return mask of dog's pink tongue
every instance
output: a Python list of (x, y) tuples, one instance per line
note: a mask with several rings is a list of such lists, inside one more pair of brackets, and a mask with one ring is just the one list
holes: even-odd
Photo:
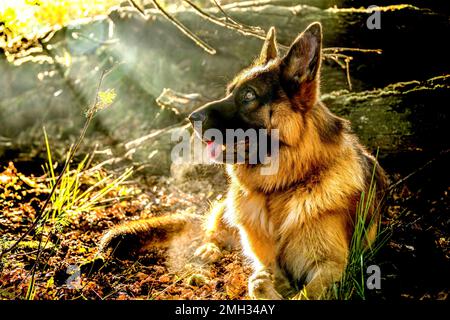
[(212, 141), (208, 141), (207, 144), (207, 151), (210, 158), (215, 159), (219, 154), (221, 150), (221, 149), (220, 145)]

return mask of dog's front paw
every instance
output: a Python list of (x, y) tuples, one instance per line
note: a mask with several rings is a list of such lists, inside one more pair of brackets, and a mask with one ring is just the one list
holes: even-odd
[(198, 258), (204, 263), (211, 263), (216, 262), (222, 257), (222, 253), (218, 246), (211, 242), (208, 242), (199, 247), (195, 252), (194, 255)]
[(249, 279), (248, 290), (249, 288), (249, 295), (251, 299), (274, 300), (279, 300), (284, 298), (279, 294), (275, 288), (272, 274), (267, 270), (262, 270), (253, 274)]

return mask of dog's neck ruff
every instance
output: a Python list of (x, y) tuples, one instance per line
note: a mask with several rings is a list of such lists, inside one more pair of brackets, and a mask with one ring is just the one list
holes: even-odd
[[(264, 194), (270, 194), (276, 192), (284, 192), (293, 188), (303, 187), (307, 188), (319, 183), (323, 174), (330, 169), (336, 161), (336, 160), (330, 160), (326, 165), (322, 163), (320, 166), (311, 165), (299, 175), (293, 167), (286, 167), (286, 164), (280, 163), (279, 171), (273, 175), (261, 175), (259, 171), (264, 167), (260, 164), (256, 165), (240, 164), (242, 165), (231, 165), (227, 166), (228, 175), (231, 177), (231, 181), (235, 180), (240, 185), (246, 188), (247, 190)], [(291, 176), (286, 176), (283, 172), (289, 171), (293, 170)]]

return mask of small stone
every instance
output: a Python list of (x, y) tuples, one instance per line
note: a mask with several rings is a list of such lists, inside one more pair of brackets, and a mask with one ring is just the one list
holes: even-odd
[(187, 280), (187, 282), (189, 285), (199, 287), (207, 283), (208, 281), (207, 277), (201, 274), (192, 274)]

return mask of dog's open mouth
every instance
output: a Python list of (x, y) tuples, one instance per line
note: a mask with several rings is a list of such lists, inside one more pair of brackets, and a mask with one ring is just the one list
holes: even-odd
[(223, 155), (222, 154), (226, 149), (225, 145), (219, 144), (214, 141), (211, 140), (206, 142), (207, 145), (206, 148), (208, 156), (213, 160), (216, 160), (219, 156)]
[(214, 136), (210, 137), (206, 136), (200, 131), (194, 130), (195, 135), (201, 140), (205, 147), (203, 153), (209, 160), (216, 163), (239, 164), (258, 164), (265, 163), (266, 159), (271, 156), (270, 136), (268, 135), (261, 139), (261, 136), (254, 137), (257, 139), (252, 139), (252, 137), (247, 136), (236, 139), (236, 136), (228, 141), (225, 137), (217, 139)]
[(203, 142), (207, 143), (206, 144), (206, 151), (208, 156), (212, 161), (222, 163), (241, 163), (245, 162), (249, 159), (251, 154), (251, 150), (255, 149), (256, 150), (258, 146), (253, 146), (247, 141), (237, 141), (239, 142), (221, 144), (213, 140), (208, 140)]

